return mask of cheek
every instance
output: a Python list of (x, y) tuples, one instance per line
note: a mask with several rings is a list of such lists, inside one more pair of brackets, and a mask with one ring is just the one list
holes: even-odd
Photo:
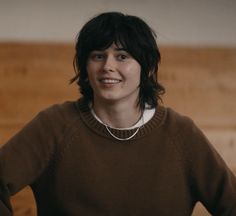
[(141, 69), (139, 65), (136, 65), (134, 66), (129, 69), (129, 73), (128, 74), (130, 75), (130, 79), (131, 79), (135, 82), (136, 82), (140, 83), (141, 75)]
[(95, 78), (93, 75), (92, 77), (90, 73), (88, 73), (88, 81), (91, 87), (94, 88), (95, 84)]
[(93, 80), (94, 79), (95, 79), (96, 70), (95, 69), (92, 65), (88, 65), (87, 68), (86, 68), (89, 81)]
[(90, 72), (87, 68), (88, 83), (89, 81), (90, 87), (94, 88), (94, 80), (95, 80), (94, 76), (92, 76), (91, 70)]
[(141, 66), (137, 63), (136, 62), (134, 63), (125, 65), (123, 69), (124, 70), (129, 74), (135, 75), (136, 76), (141, 74)]

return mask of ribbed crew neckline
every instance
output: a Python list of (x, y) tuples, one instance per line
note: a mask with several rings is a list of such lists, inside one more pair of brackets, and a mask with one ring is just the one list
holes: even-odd
[[(107, 131), (105, 126), (101, 123), (93, 116), (89, 107), (82, 97), (81, 99), (75, 102), (75, 105), (83, 122), (87, 126), (96, 133), (102, 136), (110, 139), (115, 140)], [(151, 120), (150, 119), (147, 123), (140, 127), (139, 132), (130, 140), (135, 140), (147, 135), (149, 133), (155, 128), (156, 128), (160, 127), (165, 118), (166, 114), (166, 110), (164, 106), (158, 105), (156, 109), (155, 113)], [(132, 135), (137, 129), (138, 128), (136, 128), (129, 130), (121, 130), (110, 128), (111, 132), (116, 136), (123, 139), (128, 137)], [(118, 142), (122, 142), (124, 141), (120, 141)]]

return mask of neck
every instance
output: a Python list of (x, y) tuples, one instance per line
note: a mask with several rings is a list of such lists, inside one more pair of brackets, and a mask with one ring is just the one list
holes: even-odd
[(142, 114), (141, 108), (137, 106), (136, 103), (131, 106), (130, 104), (118, 104), (120, 105), (114, 104), (107, 104), (107, 103), (103, 105), (100, 103), (95, 102), (94, 101), (93, 106), (94, 111), (99, 118), (100, 118), (103, 123), (111, 127), (120, 128), (125, 128), (133, 126), (140, 118)]

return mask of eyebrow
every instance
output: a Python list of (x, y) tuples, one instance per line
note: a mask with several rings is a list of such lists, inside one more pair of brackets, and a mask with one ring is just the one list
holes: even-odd
[[(116, 51), (124, 51), (128, 53), (129, 53), (128, 50), (122, 47), (118, 47), (113, 49)], [(97, 49), (92, 51), (91, 50), (91, 54), (93, 52), (102, 52), (106, 50), (107, 49)]]
[(117, 51), (124, 51), (128, 52), (127, 49), (121, 47), (120, 49), (119, 47), (114, 49)]

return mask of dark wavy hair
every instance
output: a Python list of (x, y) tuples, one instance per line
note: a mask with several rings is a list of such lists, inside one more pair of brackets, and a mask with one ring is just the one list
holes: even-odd
[(88, 58), (91, 52), (95, 50), (103, 50), (109, 47), (113, 43), (120, 46), (120, 45), (140, 64), (141, 68), (140, 87), (138, 104), (142, 110), (144, 108), (146, 103), (152, 107), (156, 107), (158, 103), (161, 99), (160, 95), (164, 94), (165, 90), (163, 86), (158, 81), (158, 68), (161, 57), (160, 54), (159, 49), (156, 43), (156, 34), (143, 20), (136, 16), (126, 15), (119, 12), (107, 12), (98, 15), (91, 19), (83, 26), (78, 35), (76, 40), (74, 61), (73, 64), (76, 75), (71, 79), (71, 83), (76, 82), (80, 88), (80, 92), (88, 103), (93, 100), (93, 90), (89, 83), (86, 67)]

